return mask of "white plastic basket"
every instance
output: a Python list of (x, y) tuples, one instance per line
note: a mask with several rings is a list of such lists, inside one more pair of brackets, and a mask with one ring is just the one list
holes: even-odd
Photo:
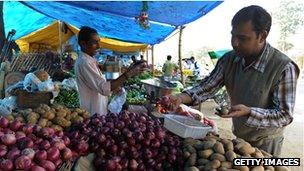
[(184, 116), (178, 115), (173, 115), (168, 114), (164, 115), (165, 118), (164, 123), (164, 127), (173, 133), (183, 138), (191, 137), (195, 139), (200, 139), (205, 137), (208, 132), (212, 130), (212, 127), (205, 125), (202, 123), (192, 118)]

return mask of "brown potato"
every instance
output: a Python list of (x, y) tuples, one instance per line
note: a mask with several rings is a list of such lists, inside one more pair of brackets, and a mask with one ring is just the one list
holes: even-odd
[(197, 167), (193, 166), (192, 167), (188, 167), (184, 168), (184, 171), (199, 171), (199, 169)]
[(274, 167), (272, 166), (265, 166), (264, 168), (266, 169), (264, 170), (275, 171)]
[(21, 122), (25, 122), (24, 118), (21, 116), (19, 116), (14, 119), (17, 120)]
[(10, 114), (10, 115), (5, 116), (9, 121), (13, 121), (14, 120), (14, 116)]
[(201, 166), (205, 165), (209, 162), (211, 162), (207, 159), (206, 159), (200, 158), (202, 159), (198, 159), (197, 162), (198, 165)]
[(188, 159), (190, 157), (191, 153), (187, 151), (184, 151), (183, 154), (184, 159)]
[(209, 149), (201, 151), (198, 152), (198, 156), (205, 159), (209, 158), (214, 152), (212, 149)]
[(231, 162), (233, 162), (233, 158), (234, 160), (237, 156), (235, 155), (237, 154), (230, 150), (226, 152), (225, 155), (227, 160)]
[[(196, 149), (192, 146), (188, 144), (189, 145), (184, 146), (185, 149), (191, 153), (191, 154), (196, 153)], [(73, 121), (72, 120), (72, 122), (73, 122)]]
[(189, 145), (193, 146), (196, 142), (196, 140), (192, 138), (188, 137), (190, 138), (186, 138), (183, 142), (185, 145)]
[(48, 120), (46, 119), (39, 119), (38, 124), (39, 126), (43, 128), (44, 127), (46, 127)]
[(196, 153), (193, 153), (193, 155), (192, 153), (186, 162), (185, 165), (189, 167), (194, 166), (196, 163), (197, 157)]
[(261, 151), (257, 148), (255, 148), (255, 151), (252, 155), (252, 157), (257, 158), (264, 158), (264, 157)]
[(222, 162), (221, 163), (221, 167), (228, 169), (231, 169), (233, 165), (231, 162), (224, 161)]
[(241, 171), (249, 171), (249, 168), (246, 166), (233, 166), (234, 169), (237, 169)]
[(221, 166), (221, 162), (220, 161), (215, 159), (215, 160), (210, 161), (212, 162), (207, 163), (206, 167), (211, 166), (212, 169), (216, 169), (220, 167)]
[(214, 153), (210, 156), (210, 160), (212, 160), (216, 159), (222, 162), (225, 161), (226, 161), (226, 160), (225, 156), (219, 153)]
[(215, 146), (216, 141), (208, 140), (209, 141), (204, 141), (203, 144), (203, 149), (208, 149), (213, 148), (214, 144)]
[(225, 154), (225, 151), (222, 143), (218, 142), (216, 142), (213, 147), (214, 151), (221, 154)]
[(248, 155), (250, 155), (254, 153), (255, 152), (255, 148), (251, 147), (251, 144), (250, 146), (246, 144), (247, 145), (242, 146), (239, 150), (240, 153), (245, 156)]
[(274, 167), (275, 171), (290, 171), (290, 169), (288, 167), (284, 166), (276, 166)]
[(254, 171), (264, 171), (264, 167), (260, 166), (255, 166), (257, 167), (253, 167), (249, 170)]

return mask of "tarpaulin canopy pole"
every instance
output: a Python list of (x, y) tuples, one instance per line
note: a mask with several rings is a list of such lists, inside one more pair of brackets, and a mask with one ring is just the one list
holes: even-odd
[(179, 36), (178, 51), (179, 63), (179, 67), (181, 75), (181, 81), (184, 86), (185, 84), (185, 82), (182, 70), (182, 55), (181, 51), (182, 41), (182, 33), (184, 32), (182, 32), (185, 27), (186, 26), (180, 26), (179, 29)]
[(3, 3), (5, 2), (1, 1), (0, 2), (0, 52), (4, 44), (5, 36), (4, 24), (3, 11)]
[(58, 27), (59, 31), (59, 42), (60, 54), (62, 54), (63, 53), (62, 48), (62, 34), (61, 30), (62, 26), (62, 23), (59, 19), (58, 23), (59, 22), (58, 26), (59, 28)]
[(154, 76), (154, 46), (151, 47), (152, 59), (152, 73)]
[(147, 48), (146, 50), (146, 60), (148, 60), (148, 56), (150, 56), (148, 54), (149, 50)]

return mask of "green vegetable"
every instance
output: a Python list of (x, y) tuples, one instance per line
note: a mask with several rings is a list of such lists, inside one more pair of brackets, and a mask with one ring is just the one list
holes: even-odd
[(79, 101), (79, 96), (77, 91), (76, 90), (72, 90), (60, 89), (60, 91), (58, 95), (55, 99), (55, 104), (63, 105), (69, 108), (78, 108), (80, 106)]

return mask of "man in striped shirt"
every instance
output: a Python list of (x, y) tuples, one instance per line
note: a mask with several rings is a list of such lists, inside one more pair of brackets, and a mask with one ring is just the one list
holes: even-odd
[(229, 95), (231, 102), (231, 106), (228, 114), (221, 117), (226, 118), (232, 118), (233, 124), (233, 133), (238, 137), (244, 139), (253, 145), (262, 149), (272, 154), (277, 157), (280, 155), (284, 137), (283, 132), (284, 128), (293, 121), (293, 115), (292, 117), (295, 102), (296, 86), (299, 73), (299, 68), (293, 61), (281, 52), (267, 43), (266, 39), (269, 33), (271, 25), (271, 16), (266, 10), (258, 6), (250, 6), (242, 9), (234, 16), (232, 21), (231, 42), (233, 50), (225, 54), (218, 62), (212, 73), (197, 86), (180, 94), (171, 97), (171, 102), (176, 106), (181, 103), (194, 105), (204, 101), (212, 97), (221, 87), (225, 86)]

